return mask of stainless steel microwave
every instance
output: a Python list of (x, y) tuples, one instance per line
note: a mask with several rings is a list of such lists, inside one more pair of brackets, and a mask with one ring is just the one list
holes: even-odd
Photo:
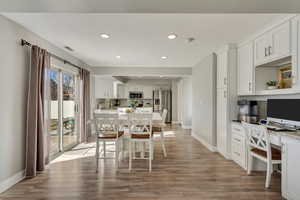
[(143, 92), (129, 92), (129, 98), (132, 99), (143, 99)]

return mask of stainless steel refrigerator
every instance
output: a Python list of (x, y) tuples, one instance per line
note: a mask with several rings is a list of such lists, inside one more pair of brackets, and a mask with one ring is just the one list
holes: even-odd
[(168, 111), (166, 118), (166, 123), (171, 123), (172, 121), (172, 91), (170, 90), (166, 90), (160, 89), (162, 90), (154, 90), (153, 93), (153, 110), (154, 112), (158, 112), (162, 113), (164, 109), (167, 109)]

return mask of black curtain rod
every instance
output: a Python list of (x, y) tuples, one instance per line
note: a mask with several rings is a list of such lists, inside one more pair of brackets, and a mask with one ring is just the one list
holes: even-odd
[[(49, 52), (51, 56), (52, 57), (53, 57), (61, 61), (65, 64), (68, 64), (77, 68), (81, 70), (82, 68), (62, 58), (56, 55)], [(21, 39), (21, 45), (23, 46), (27, 46), (31, 47), (33, 45), (27, 41), (23, 39)]]

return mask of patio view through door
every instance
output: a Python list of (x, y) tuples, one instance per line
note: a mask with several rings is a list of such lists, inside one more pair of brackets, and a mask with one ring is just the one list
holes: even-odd
[(70, 149), (79, 143), (79, 110), (80, 110), (78, 105), (79, 95), (78, 88), (79, 90), (79, 82), (78, 73), (74, 72), (66, 71), (53, 67), (47, 70), (47, 75), (46, 92), (48, 99), (46, 105), (48, 110), (46, 119), (48, 123), (47, 123), (49, 143), (50, 158), (52, 159), (56, 157), (60, 153)]

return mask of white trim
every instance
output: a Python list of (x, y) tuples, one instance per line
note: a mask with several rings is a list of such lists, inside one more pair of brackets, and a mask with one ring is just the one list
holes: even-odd
[(5, 191), (11, 187), (25, 178), (25, 171), (23, 170), (19, 172), (10, 177), (5, 180), (1, 182), (0, 183), (0, 193), (4, 192)]
[(193, 132), (192, 131), (192, 135), (191, 133), (192, 137), (193, 137), (206, 147), (206, 148), (212, 152), (217, 152), (217, 151), (216, 147), (208, 143), (202, 138)]
[(192, 129), (192, 126), (190, 125), (186, 125), (182, 124), (182, 128), (185, 129)]
[(173, 121), (170, 123), (175, 124), (180, 124), (180, 122), (178, 121)]

